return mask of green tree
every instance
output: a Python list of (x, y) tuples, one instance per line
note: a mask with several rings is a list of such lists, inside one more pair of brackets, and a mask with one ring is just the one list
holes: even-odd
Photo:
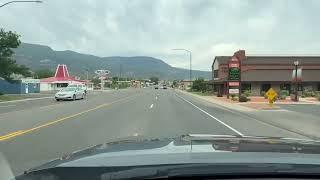
[(204, 92), (206, 91), (206, 84), (204, 80), (204, 78), (200, 78), (196, 79), (194, 82), (193, 80), (192, 86), (192, 90)]
[(16, 64), (16, 61), (11, 57), (14, 53), (12, 49), (17, 47), (22, 43), (19, 39), (20, 36), (14, 32), (10, 31), (6, 32), (5, 30), (1, 28), (0, 31), (0, 77), (4, 78), (4, 79), (9, 81), (12, 80), (11, 74), (20, 74), (26, 76), (31, 76), (31, 74), (29, 70), (26, 66)]
[(96, 78), (92, 79), (91, 81), (94, 85), (95, 86), (100, 85), (98, 84), (102, 81), (100, 79)]
[(151, 77), (150, 80), (152, 83), (158, 84), (159, 78), (157, 77)]
[(40, 70), (36, 70), (34, 73), (34, 77), (36, 78), (43, 79), (41, 78), (46, 78), (54, 76), (54, 72), (48, 69), (38, 69)]

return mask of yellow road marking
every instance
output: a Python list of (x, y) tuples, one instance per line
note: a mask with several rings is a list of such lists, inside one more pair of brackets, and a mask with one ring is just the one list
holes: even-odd
[(47, 127), (54, 124), (70, 119), (81, 115), (87, 113), (104, 107), (109, 106), (113, 104), (118, 102), (123, 101), (134, 96), (130, 96), (123, 98), (109, 103), (105, 103), (97, 106), (93, 108), (80, 112), (75, 114), (60, 118), (55, 120), (29, 129), (12, 132), (2, 136), (0, 136), (0, 141), (2, 141), (10, 139), (15, 137), (18, 136), (31, 132), (37, 130), (41, 128)]

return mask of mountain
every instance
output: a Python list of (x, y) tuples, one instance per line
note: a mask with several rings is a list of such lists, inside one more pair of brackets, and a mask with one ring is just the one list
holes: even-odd
[[(70, 74), (84, 78), (86, 74), (86, 69), (88, 69), (91, 77), (95, 76), (94, 71), (98, 69), (106, 69), (111, 71), (111, 76), (119, 76), (121, 68), (121, 77), (149, 78), (152, 76), (156, 76), (162, 79), (166, 79), (170, 80), (175, 79), (189, 79), (189, 70), (170, 66), (163, 61), (152, 57), (143, 56), (127, 57), (116, 56), (108, 57), (100, 57), (92, 55), (83, 54), (72, 51), (56, 51), (47, 46), (34, 44), (22, 43), (15, 51), (14, 57), (18, 64), (24, 64), (32, 70), (43, 69), (48, 69), (55, 70), (57, 64), (67, 64)], [(193, 77), (203, 77), (209, 80), (211, 72), (206, 71), (201, 71), (195, 70), (193, 73)]]

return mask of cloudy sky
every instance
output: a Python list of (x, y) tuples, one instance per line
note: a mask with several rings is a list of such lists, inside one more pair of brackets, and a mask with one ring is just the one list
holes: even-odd
[[(171, 65), (177, 67), (188, 68), (188, 57), (186, 53), (181, 51), (172, 51), (173, 48), (184, 48), (193, 51), (193, 69), (209, 70), (214, 56), (219, 55), (230, 55), (238, 49), (245, 49), (247, 54), (320, 54), (320, 25), (318, 21), (320, 5), (320, 1), (286, 0), (276, 0), (272, 1), (260, 0), (139, 0), (42, 0), (45, 2), (40, 4), (27, 3), (13, 4), (0, 8), (0, 27), (18, 32), (23, 42), (42, 44), (50, 46), (55, 50), (70, 50), (100, 56), (129, 56), (144, 55), (159, 58)], [(0, 0), (1, 4), (9, 0)]]

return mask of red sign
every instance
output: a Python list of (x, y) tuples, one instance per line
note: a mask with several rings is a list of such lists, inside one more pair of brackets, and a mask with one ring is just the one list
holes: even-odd
[(239, 68), (239, 64), (237, 63), (229, 63), (229, 67), (232, 68)]
[(240, 85), (239, 82), (229, 82), (229, 86), (239, 86)]
[(240, 61), (235, 57), (232, 57), (231, 61), (236, 62)]

